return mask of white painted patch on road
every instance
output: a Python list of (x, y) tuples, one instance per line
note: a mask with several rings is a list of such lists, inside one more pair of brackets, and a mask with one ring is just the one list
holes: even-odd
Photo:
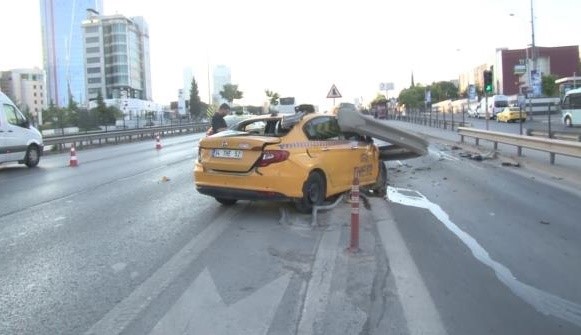
[(200, 254), (212, 244), (214, 240), (224, 232), (234, 221), (234, 215), (243, 209), (242, 207), (233, 207), (225, 211), (215, 220), (209, 223), (207, 227), (193, 239), (143, 283), (132, 292), (129, 296), (119, 303), (100, 320), (89, 329), (85, 334), (104, 334), (113, 335), (122, 333), (139, 315), (143, 311), (163, 292), (167, 289), (170, 284), (184, 271), (185, 271), (194, 260), (198, 258)]
[(451, 221), (449, 215), (438, 205), (430, 201), (422, 194), (414, 190), (390, 187), (388, 187), (387, 197), (389, 201), (403, 205), (421, 208), (428, 210), (466, 245), (471, 251), (475, 258), (493, 270), (500, 281), (504, 284), (516, 295), (531, 305), (538, 311), (546, 315), (551, 315), (570, 322), (581, 327), (581, 305), (567, 300), (519, 281), (515, 277), (507, 267), (491, 258), (489, 253), (479, 244), (477, 240), (461, 229)]
[(54, 222), (58, 222), (66, 219), (66, 217), (62, 216), (60, 216), (56, 218), (55, 217)]
[(439, 159), (443, 159), (451, 161), (460, 161), (460, 159), (458, 158), (443, 152), (438, 150), (434, 150), (430, 148), (429, 149), (429, 153)]
[(389, 266), (393, 275), (399, 299), (401, 303), (408, 329), (410, 335), (443, 335), (447, 334), (438, 311), (433, 301), (429, 292), (394, 220), (389, 211), (382, 213), (380, 218), (377, 213), (373, 211), (374, 218), (389, 262)]
[(331, 281), (335, 266), (338, 250), (342, 249), (338, 246), (341, 232), (337, 227), (333, 227), (331, 231), (326, 231), (323, 235), (319, 244), (312, 270), (311, 277), (307, 286), (307, 290), (298, 328), (297, 333), (303, 335), (315, 334), (315, 325), (324, 321), (324, 312), (329, 300)]
[(250, 335), (267, 334), (276, 311), (289, 284), (291, 276), (290, 272), (283, 275), (244, 298), (229, 306), (224, 303), (221, 297), (208, 269), (204, 269), (197, 278), (153, 329), (149, 335), (180, 334), (203, 334), (224, 335), (231, 334)]

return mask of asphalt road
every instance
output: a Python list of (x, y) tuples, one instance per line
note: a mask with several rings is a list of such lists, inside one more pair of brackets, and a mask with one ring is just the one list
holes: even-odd
[(397, 300), (382, 299), (373, 303), (369, 298), (373, 292), (394, 287), (375, 277), (387, 274), (386, 256), (375, 236), (375, 227), (369, 213), (362, 214), (362, 252), (351, 258), (343, 252), (348, 244), (348, 205), (343, 203), (336, 211), (318, 214), (318, 226), (312, 228), (310, 215), (299, 215), (290, 205), (243, 201), (227, 210), (213, 199), (196, 193), (192, 180), (192, 171), (199, 134), (162, 140), (164, 148), (157, 152), (152, 141), (78, 151), (79, 167), (68, 167), (68, 155), (44, 156), (37, 170), (15, 165), (0, 166), (0, 334), (328, 334), (365, 332), (384, 334), (386, 329), (406, 329)]
[(37, 170), (9, 164), (0, 168), (0, 334), (414, 334), (579, 334), (581, 330), (581, 266), (581, 227), (578, 222), (580, 195), (512, 168), (500, 167), (496, 163), (461, 160), (445, 147), (434, 147), (430, 156), (400, 164), (390, 162), (390, 200), (372, 199), (372, 211), (361, 210), (361, 252), (353, 256), (344, 251), (349, 239), (349, 208), (347, 203), (318, 216), (319, 226), (311, 227), (311, 216), (298, 214), (288, 205), (244, 201), (228, 209), (194, 191), (191, 174), (199, 134), (163, 139), (164, 148), (156, 152), (153, 141), (106, 147), (78, 152), (80, 167), (69, 168), (67, 155), (44, 156)]
[(392, 164), (389, 172), (391, 188), (388, 196), (391, 201), (392, 215), (429, 292), (441, 323), (448, 334), (579, 334), (581, 330), (581, 269), (581, 232), (580, 215), (581, 192), (566, 190), (553, 182), (544, 180), (512, 167), (501, 167), (498, 161), (480, 162), (459, 158), (456, 152), (441, 146), (433, 149), (431, 156), (408, 161), (404, 165)]

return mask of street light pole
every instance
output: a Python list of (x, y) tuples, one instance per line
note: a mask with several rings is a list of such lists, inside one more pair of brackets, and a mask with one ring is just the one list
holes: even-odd
[(535, 36), (534, 15), (534, 6), (533, 4), (534, 0), (530, 0), (531, 21), (531, 27), (532, 47), (532, 52), (533, 70), (537, 72), (537, 58), (536, 51)]

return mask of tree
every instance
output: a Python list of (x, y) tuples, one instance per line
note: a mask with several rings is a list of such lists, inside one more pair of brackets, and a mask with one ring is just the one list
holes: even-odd
[(542, 77), (542, 92), (545, 96), (549, 97), (553, 97), (557, 96), (559, 91), (558, 88), (557, 84), (555, 82), (557, 78), (554, 75), (550, 74)]
[(374, 99), (370, 102), (370, 106), (372, 106), (376, 105), (380, 103), (385, 103), (387, 102), (387, 98), (382, 94), (378, 93)]
[(194, 77), (192, 77), (190, 92), (189, 107), (189, 111), (192, 118), (197, 119), (202, 117), (202, 108), (201, 101), (199, 95), (199, 91), (197, 83)]
[(270, 99), (269, 100), (270, 105), (275, 106), (279, 104), (280, 95), (276, 92), (266, 89), (265, 92), (266, 96)]
[(103, 125), (108, 125), (115, 124), (116, 118), (122, 114), (120, 110), (113, 106), (107, 107), (101, 94), (99, 93), (96, 100), (97, 106), (90, 111), (95, 113), (100, 124)]
[(398, 98), (399, 103), (405, 105), (407, 109), (419, 108), (424, 106), (425, 92), (426, 88), (416, 83), (415, 86), (402, 90)]
[(226, 84), (223, 86), (223, 90), (219, 92), (220, 96), (231, 104), (234, 100), (243, 98), (243, 92), (239, 91), (238, 89), (238, 85), (232, 84)]
[(64, 123), (69, 126), (78, 126), (79, 120), (79, 108), (77, 103), (74, 99), (72, 95), (71, 97), (70, 95), (68, 105), (64, 114)]
[(453, 100), (457, 99), (459, 96), (458, 91), (458, 87), (453, 83), (449, 81), (441, 81), (432, 83), (431, 88), (431, 93), (432, 103), (436, 103), (450, 99)]

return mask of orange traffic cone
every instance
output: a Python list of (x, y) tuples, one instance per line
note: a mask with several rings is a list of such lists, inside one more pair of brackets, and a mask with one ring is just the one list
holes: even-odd
[(160, 141), (160, 137), (158, 134), (156, 137), (156, 147), (154, 147), (158, 150), (162, 149), (162, 145)]
[(69, 165), (70, 167), (74, 167), (78, 166), (78, 161), (77, 159), (75, 147), (71, 147), (70, 156)]

